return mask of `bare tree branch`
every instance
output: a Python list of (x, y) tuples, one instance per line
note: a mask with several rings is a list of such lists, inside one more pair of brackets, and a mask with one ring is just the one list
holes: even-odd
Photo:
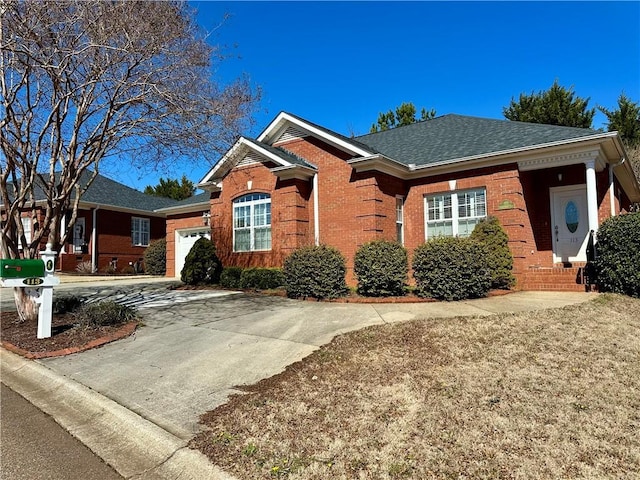
[[(36, 1), (0, 0), (0, 102), (0, 189), (3, 215), (0, 233), (2, 256), (34, 258), (44, 240), (59, 246), (72, 231), (81, 197), (104, 162), (116, 159), (151, 168), (185, 158), (202, 161), (226, 150), (249, 124), (259, 96), (245, 77), (224, 86), (213, 79), (214, 62), (222, 59), (219, 49), (206, 43), (206, 36), (195, 22), (194, 12), (183, 2), (105, 1), (93, 0)], [(27, 246), (21, 216), (28, 210), (33, 219), (31, 242)], [(62, 217), (72, 215), (64, 233), (60, 231)]]

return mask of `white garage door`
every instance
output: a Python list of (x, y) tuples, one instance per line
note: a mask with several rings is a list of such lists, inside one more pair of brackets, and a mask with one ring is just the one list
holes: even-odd
[(181, 276), (181, 272), (183, 268), (185, 259), (190, 250), (193, 245), (199, 238), (204, 237), (210, 239), (210, 232), (207, 228), (203, 230), (177, 231), (177, 241), (175, 262), (176, 266), (175, 275), (178, 279)]

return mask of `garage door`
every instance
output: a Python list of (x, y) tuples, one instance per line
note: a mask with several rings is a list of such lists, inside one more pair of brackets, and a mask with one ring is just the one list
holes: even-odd
[(176, 256), (175, 260), (176, 264), (176, 277), (180, 277), (184, 264), (185, 259), (190, 250), (193, 245), (199, 238), (204, 237), (210, 239), (210, 232), (207, 228), (203, 230), (177, 231), (177, 239)]

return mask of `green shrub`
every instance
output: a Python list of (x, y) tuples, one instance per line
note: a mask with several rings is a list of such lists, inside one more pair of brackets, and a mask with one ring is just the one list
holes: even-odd
[(113, 301), (102, 301), (97, 303), (85, 304), (74, 312), (77, 324), (81, 327), (87, 327), (92, 328), (106, 326), (115, 326), (130, 322), (136, 318), (137, 312), (133, 307), (119, 304)]
[(185, 263), (181, 273), (181, 281), (189, 285), (208, 284), (214, 284), (219, 282), (222, 269), (221, 263), (216, 254), (216, 249), (213, 243), (209, 239), (202, 237), (195, 242), (185, 259)]
[(59, 296), (54, 297), (52, 304), (52, 308), (53, 312), (58, 314), (73, 313), (81, 307), (86, 300), (82, 297), (74, 295), (69, 296)]
[(468, 238), (452, 238), (440, 237), (421, 245), (415, 249), (412, 264), (414, 271), (413, 275), (416, 281), (416, 295), (451, 301), (471, 298), (477, 298), (487, 296), (491, 286), (491, 273), (487, 258), (488, 254), (485, 246)]
[(318, 246), (305, 247), (295, 251), (285, 260), (284, 266), (285, 287), (289, 298), (301, 298), (312, 297), (320, 299), (336, 298), (345, 295), (348, 291), (345, 279), (346, 267), (344, 258), (338, 250), (332, 247), (322, 245)]
[(406, 249), (397, 242), (378, 240), (362, 245), (355, 254), (354, 263), (354, 272), (358, 282), (358, 293), (365, 296), (373, 296), (377, 297), (405, 295), (408, 276), (408, 258)]
[(508, 289), (515, 284), (515, 278), (512, 273), (513, 267), (513, 257), (508, 245), (508, 236), (497, 218), (490, 216), (480, 221), (474, 229), (470, 237), (474, 241), (482, 243), (487, 247), (488, 254), (487, 258), (491, 272), (491, 288), (502, 289)]
[(262, 290), (269, 289), (274, 289), (284, 285), (284, 276), (281, 269), (277, 268), (248, 268), (241, 271), (240, 284), (240, 288), (247, 289), (253, 288)]
[(597, 233), (596, 251), (597, 255), (594, 265), (598, 290), (602, 292), (612, 292), (640, 298), (640, 213), (630, 213), (609, 218), (602, 223)]
[(221, 274), (220, 279), (220, 285), (225, 288), (229, 288), (236, 289), (241, 288), (241, 276), (243, 269), (242, 267), (224, 267)]
[(154, 275), (166, 275), (166, 239), (163, 238), (150, 243), (144, 253), (144, 267), (147, 274)]

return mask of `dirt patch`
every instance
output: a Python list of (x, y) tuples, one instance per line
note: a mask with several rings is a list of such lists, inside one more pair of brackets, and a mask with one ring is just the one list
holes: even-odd
[(228, 403), (201, 417), (207, 429), (190, 443), (238, 478), (347, 479), (533, 478), (538, 479), (573, 478), (640, 479), (640, 329), (640, 300), (603, 294), (591, 302), (559, 309), (484, 317), (429, 319), (372, 327), (342, 335), (281, 374), (241, 389)]
[(0, 317), (0, 342), (3, 347), (29, 358), (41, 358), (64, 355), (78, 352), (97, 347), (115, 340), (126, 337), (135, 331), (138, 322), (133, 322), (123, 325), (90, 328), (76, 326), (74, 314), (55, 314), (52, 319), (52, 337), (43, 339), (37, 339), (37, 320), (28, 322), (18, 322), (18, 316), (16, 312), (1, 312)]

